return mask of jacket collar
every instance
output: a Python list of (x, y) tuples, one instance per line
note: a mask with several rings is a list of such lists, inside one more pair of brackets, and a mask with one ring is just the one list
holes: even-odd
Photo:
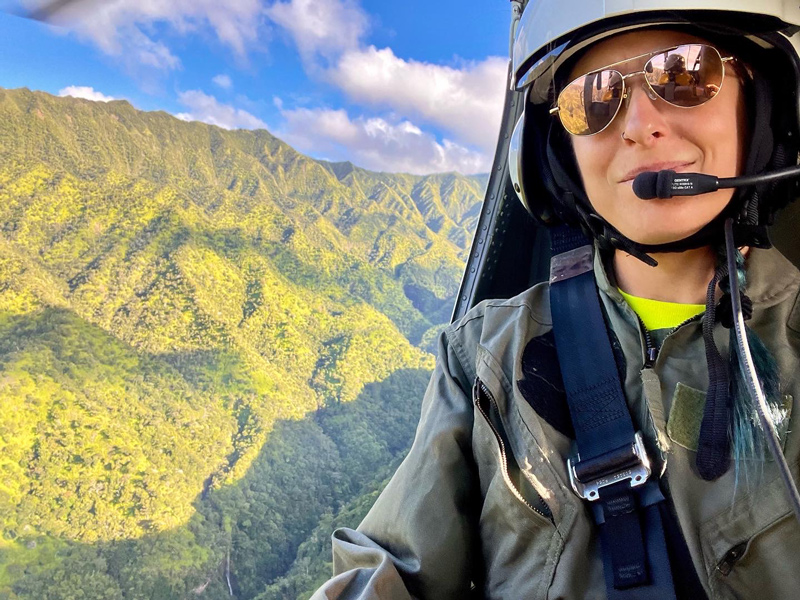
[[(751, 248), (746, 258), (746, 271), (747, 281), (746, 292), (756, 306), (762, 309), (783, 302), (789, 295), (796, 295), (800, 284), (800, 271), (775, 248), (765, 249)], [(599, 290), (616, 303), (627, 304), (619, 292), (610, 266), (596, 247), (594, 258), (594, 271)]]
[(747, 282), (746, 291), (755, 305), (760, 305), (764, 308), (778, 304), (790, 296), (796, 296), (800, 282), (800, 273), (796, 267), (775, 248), (765, 249), (752, 248), (748, 254), (746, 265)]

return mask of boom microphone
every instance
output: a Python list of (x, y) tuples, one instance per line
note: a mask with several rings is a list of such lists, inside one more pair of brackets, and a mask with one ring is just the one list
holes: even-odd
[(666, 199), (675, 196), (687, 196), (704, 194), (720, 189), (749, 186), (790, 178), (800, 177), (800, 165), (759, 175), (723, 178), (701, 173), (677, 173), (673, 170), (667, 170), (643, 172), (636, 176), (633, 182), (633, 190), (637, 197), (646, 200), (656, 198)]

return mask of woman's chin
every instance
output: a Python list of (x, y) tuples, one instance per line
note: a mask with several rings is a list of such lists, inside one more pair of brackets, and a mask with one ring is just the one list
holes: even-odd
[(656, 229), (643, 226), (627, 228), (619, 231), (631, 240), (639, 244), (646, 245), (661, 245), (681, 241), (693, 235), (702, 229), (703, 224), (683, 227), (672, 227), (665, 229), (662, 223), (660, 228)]
[(617, 228), (628, 238), (640, 244), (651, 245), (666, 244), (683, 240), (695, 234), (718, 216), (727, 204), (728, 199), (723, 198), (707, 199), (700, 201), (688, 197), (678, 199), (670, 204), (669, 201), (649, 204), (647, 210), (629, 213), (625, 219), (623, 215), (618, 215), (620, 223)]

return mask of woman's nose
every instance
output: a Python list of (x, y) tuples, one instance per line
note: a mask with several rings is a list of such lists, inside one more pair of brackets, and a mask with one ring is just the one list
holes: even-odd
[(640, 85), (632, 85), (630, 89), (622, 117), (622, 123), (625, 141), (629, 143), (636, 143), (645, 146), (650, 146), (658, 139), (665, 136), (669, 131), (669, 126), (661, 110), (660, 100), (644, 82)]

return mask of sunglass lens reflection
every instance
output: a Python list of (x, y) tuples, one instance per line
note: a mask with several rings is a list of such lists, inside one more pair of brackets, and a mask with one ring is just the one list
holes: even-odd
[(569, 84), (560, 94), (558, 104), (561, 121), (567, 131), (575, 135), (587, 135), (599, 132), (607, 126), (616, 114), (622, 99), (623, 89), (623, 82), (621, 74), (614, 70), (605, 70), (580, 77)]
[(716, 95), (721, 87), (723, 72), (722, 59), (716, 49), (710, 46), (695, 44), (678, 47), (652, 57), (645, 66), (645, 76), (656, 94), (669, 103), (682, 107), (693, 107), (704, 103)]

